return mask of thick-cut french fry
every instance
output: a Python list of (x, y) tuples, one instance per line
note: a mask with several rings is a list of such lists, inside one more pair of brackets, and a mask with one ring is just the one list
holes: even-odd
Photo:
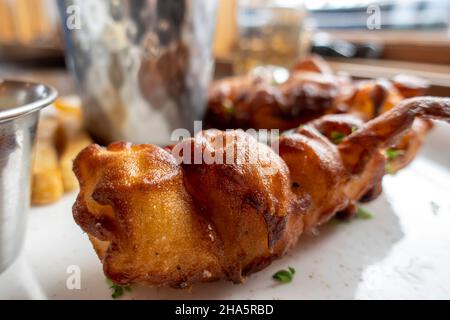
[(64, 188), (65, 192), (69, 192), (78, 188), (79, 184), (72, 169), (73, 161), (79, 152), (87, 146), (91, 144), (92, 142), (91, 138), (84, 132), (78, 132), (78, 134), (68, 140), (61, 155), (60, 160), (60, 165), (62, 176)]
[(57, 119), (53, 117), (45, 117), (40, 120), (37, 135), (37, 139), (34, 156), (34, 161), (32, 171), (32, 195), (31, 200), (32, 204), (37, 205), (49, 204), (59, 199), (62, 195), (64, 191), (58, 159), (57, 152), (53, 141), (58, 123)]
[(32, 197), (32, 204), (36, 205), (41, 204), (47, 204), (56, 201), (62, 196), (64, 192), (69, 192), (78, 188), (78, 182), (72, 170), (72, 163), (77, 154), (85, 147), (93, 142), (83, 129), (80, 103), (77, 98), (68, 97), (58, 99), (54, 105), (54, 109), (49, 109), (50, 113), (43, 116), (40, 122), (37, 134), (37, 145), (35, 151), (35, 160), (33, 168)]
[(66, 147), (73, 139), (77, 139), (78, 135), (82, 132), (84, 132), (82, 120), (81, 108), (80, 103), (77, 98), (60, 98), (55, 101), (54, 105), (56, 112), (56, 116), (59, 123), (56, 136), (55, 143), (59, 154), (61, 155), (64, 151)]
[(62, 173), (63, 183), (65, 191), (68, 192), (78, 188), (78, 182), (72, 170), (73, 161), (78, 153), (87, 146), (93, 142), (83, 128), (82, 117), (80, 103), (76, 98), (66, 97), (68, 98), (58, 99), (55, 103), (55, 107), (57, 111), (57, 115), (59, 122), (56, 144), (58, 150), (60, 154), (60, 158), (59, 160)]

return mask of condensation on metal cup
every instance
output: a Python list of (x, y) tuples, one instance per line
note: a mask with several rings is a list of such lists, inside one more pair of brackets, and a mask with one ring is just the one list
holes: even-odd
[(25, 234), (27, 212), (29, 208), (30, 194), (32, 152), (37, 124), (40, 110), (54, 101), (57, 95), (56, 90), (43, 85), (24, 82), (0, 80), (0, 272), (4, 271), (19, 253)]
[(213, 72), (212, 43), (215, 24), (217, 0), (166, 0), (144, 1), (117, 0), (113, 1), (81, 0), (59, 1), (59, 7), (65, 31), (67, 61), (78, 81), (83, 101), (83, 111), (87, 128), (96, 139), (105, 144), (117, 140), (125, 140), (137, 143), (147, 143), (164, 144), (169, 143), (172, 131), (177, 128), (185, 128), (192, 131), (194, 120), (200, 120), (204, 114), (207, 89)]

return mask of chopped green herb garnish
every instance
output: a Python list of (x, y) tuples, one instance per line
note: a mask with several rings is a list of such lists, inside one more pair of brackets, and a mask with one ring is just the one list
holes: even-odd
[(440, 207), (436, 202), (432, 201), (430, 203), (432, 211), (433, 214), (436, 215), (438, 214)]
[(290, 267), (289, 266), (288, 270), (281, 270), (275, 273), (272, 278), (277, 281), (283, 283), (287, 283), (291, 282), (295, 273), (296, 272), (294, 268)]
[(395, 160), (395, 159), (404, 154), (404, 151), (391, 148), (386, 150), (385, 151), (385, 155), (388, 161), (386, 165), (386, 173), (392, 175), (396, 173), (393, 166), (392, 165), (391, 161)]
[(132, 288), (129, 286), (121, 286), (114, 283), (109, 279), (106, 279), (107, 284), (108, 284), (110, 289), (112, 289), (112, 292), (111, 297), (114, 299), (120, 298), (126, 292), (131, 292)]
[(342, 132), (338, 131), (332, 131), (330, 137), (332, 141), (334, 144), (338, 144), (342, 142), (346, 137), (346, 134)]
[(352, 127), (351, 130), (352, 133), (356, 132), (357, 130), (358, 132), (358, 128), (356, 127)]
[(371, 213), (360, 207), (358, 207), (356, 215), (356, 218), (366, 220), (368, 220), (373, 218), (373, 215)]
[(392, 149), (387, 149), (385, 152), (387, 159), (390, 160), (390, 161), (395, 159), (404, 154), (405, 153), (401, 150), (399, 150), (391, 148)]
[(225, 99), (222, 104), (225, 110), (229, 116), (230, 116), (234, 115), (235, 111), (235, 107), (233, 101), (229, 100), (230, 99)]
[(293, 267), (288, 267), (288, 269), (291, 273), (293, 276), (296, 272), (296, 271)]
[(385, 169), (386, 173), (390, 175), (394, 175), (396, 172), (393, 167), (391, 163), (387, 163), (385, 167)]

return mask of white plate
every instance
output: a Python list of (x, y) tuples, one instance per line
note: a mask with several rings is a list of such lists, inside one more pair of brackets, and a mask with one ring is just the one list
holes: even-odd
[[(275, 262), (264, 270), (251, 276), (242, 286), (224, 282), (196, 285), (191, 291), (162, 288), (137, 287), (123, 299), (368, 299), (414, 299), (419, 298), (450, 299), (450, 148), (450, 126), (439, 124), (428, 139), (426, 147), (415, 162), (396, 176), (387, 176), (384, 181), (384, 193), (379, 199), (365, 206), (375, 217), (370, 220), (356, 220), (352, 222), (325, 226), (317, 237), (305, 237), (289, 255)], [(110, 293), (100, 264), (87, 238), (72, 219), (71, 208), (76, 195), (71, 194), (52, 206), (33, 208), (30, 213), (27, 237), (22, 255), (0, 278), (0, 299), (110, 299)], [(289, 266), (298, 270), (292, 283), (281, 285), (274, 282), (271, 277), (275, 272)], [(81, 289), (68, 290), (67, 284), (72, 266), (80, 267), (81, 275)]]

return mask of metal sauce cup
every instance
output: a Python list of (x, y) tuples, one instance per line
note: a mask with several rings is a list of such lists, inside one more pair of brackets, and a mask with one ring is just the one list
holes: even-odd
[(32, 152), (40, 109), (47, 106), (55, 100), (57, 93), (55, 89), (41, 84), (15, 81), (0, 80), (0, 273), (12, 262), (19, 252), (24, 238), (26, 223), (26, 215), (29, 207), (30, 195)]

